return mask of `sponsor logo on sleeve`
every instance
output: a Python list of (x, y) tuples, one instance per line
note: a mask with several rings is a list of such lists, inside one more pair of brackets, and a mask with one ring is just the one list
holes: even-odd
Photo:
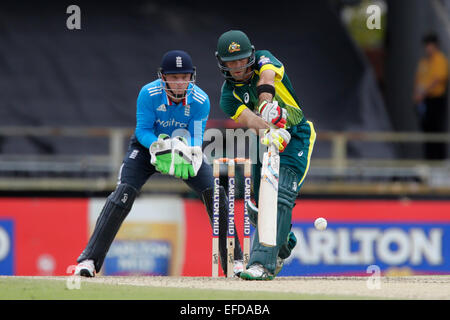
[(263, 65), (271, 63), (271, 62), (270, 58), (263, 56), (262, 55), (258, 61), (259, 68), (260, 67), (264, 66)]

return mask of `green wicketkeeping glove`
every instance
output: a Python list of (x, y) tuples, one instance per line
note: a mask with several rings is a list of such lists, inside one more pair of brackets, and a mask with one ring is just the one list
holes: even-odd
[(184, 137), (175, 137), (171, 139), (167, 134), (160, 134), (157, 141), (154, 142), (150, 147), (151, 162), (160, 173), (173, 175), (178, 178), (187, 179), (196, 176), (202, 162), (202, 153), (201, 148), (197, 146), (191, 147), (188, 146), (187, 141)]
[(166, 134), (160, 134), (157, 141), (153, 142), (150, 147), (151, 162), (155, 167), (156, 170), (163, 174), (169, 174), (172, 162), (171, 141), (170, 137)]
[(178, 178), (187, 179), (196, 176), (198, 170), (201, 164), (202, 160), (202, 153), (200, 147), (188, 147), (187, 140), (183, 137), (177, 136), (172, 139), (172, 151), (173, 171), (173, 175)]

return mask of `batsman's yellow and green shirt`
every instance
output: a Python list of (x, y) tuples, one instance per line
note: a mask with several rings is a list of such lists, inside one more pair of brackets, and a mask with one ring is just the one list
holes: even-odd
[(229, 116), (236, 121), (244, 109), (248, 108), (253, 111), (257, 111), (259, 99), (257, 93), (256, 86), (259, 80), (259, 75), (265, 70), (271, 69), (276, 73), (275, 82), (275, 96), (273, 100), (277, 101), (280, 107), (284, 108), (288, 111), (287, 124), (288, 128), (296, 125), (303, 121), (304, 116), (297, 97), (292, 87), (290, 80), (285, 72), (283, 64), (267, 50), (259, 50), (255, 52), (255, 61), (254, 73), (250, 81), (244, 84), (234, 84), (229, 81), (225, 81), (221, 90), (220, 107)]

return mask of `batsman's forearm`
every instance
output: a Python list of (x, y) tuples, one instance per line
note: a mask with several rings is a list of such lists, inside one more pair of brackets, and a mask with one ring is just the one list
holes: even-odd
[[(275, 86), (275, 79), (276, 73), (272, 70), (265, 70), (260, 74), (260, 78), (258, 81), (257, 86), (266, 84), (268, 85)], [(259, 95), (258, 100), (259, 98), (259, 104), (260, 104), (264, 101), (272, 102), (273, 98), (274, 98), (272, 94), (265, 92), (264, 92)]]
[(255, 115), (255, 117), (251, 119), (249, 124), (248, 128), (253, 129), (258, 131), (261, 130), (265, 130), (270, 128), (269, 124), (266, 121), (259, 117)]
[(256, 131), (256, 135), (260, 133), (260, 131), (270, 128), (269, 124), (263, 119), (257, 115), (253, 112), (246, 108), (243, 111), (237, 120), (238, 123), (243, 126)]
[(263, 101), (272, 102), (273, 98), (272, 94), (264, 92), (259, 95), (259, 102), (257, 103), (261, 104)]
[(260, 117), (254, 114), (254, 117), (251, 117), (250, 121), (249, 119), (249, 124), (247, 127), (253, 131), (256, 135), (262, 136), (265, 130), (270, 128), (269, 124), (263, 119)]

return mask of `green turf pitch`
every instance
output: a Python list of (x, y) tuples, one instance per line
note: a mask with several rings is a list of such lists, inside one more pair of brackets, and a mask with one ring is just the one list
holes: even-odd
[(244, 300), (290, 300), (321, 299), (365, 299), (361, 297), (314, 295), (267, 292), (239, 291), (216, 290), (204, 289), (172, 288), (151, 287), (147, 286), (120, 285), (93, 283), (86, 281), (82, 281), (80, 285), (80, 289), (68, 289), (66, 281), (59, 280), (25, 279), (12, 277), (0, 279), (0, 300), (108, 300), (112, 299), (117, 300), (124, 300), (128, 299), (135, 300)]

